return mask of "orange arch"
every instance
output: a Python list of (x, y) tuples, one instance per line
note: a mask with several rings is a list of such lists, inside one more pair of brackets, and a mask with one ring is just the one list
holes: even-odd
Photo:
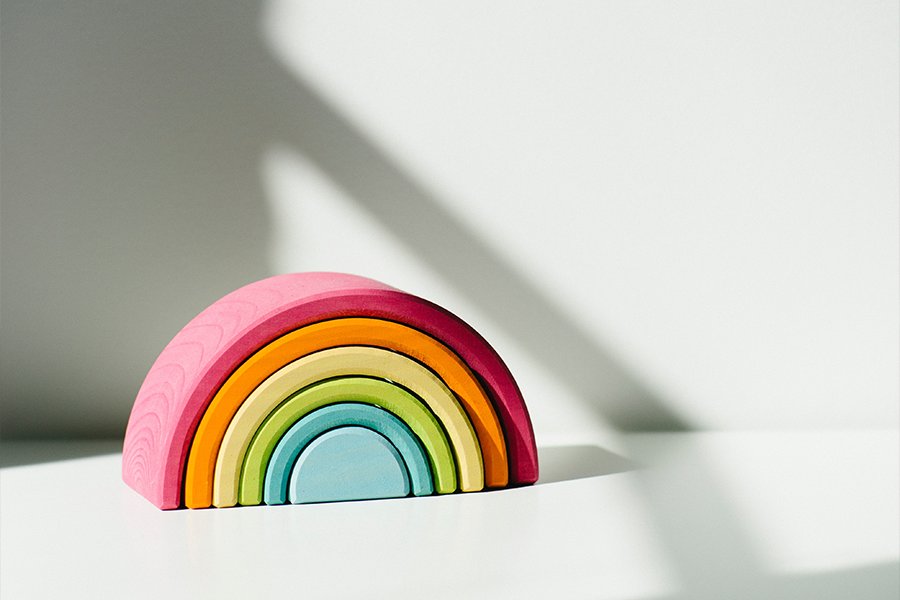
[(240, 406), (253, 390), (274, 372), (296, 359), (324, 349), (352, 345), (374, 346), (401, 353), (417, 360), (432, 369), (458, 397), (476, 432), (482, 450), (486, 487), (505, 487), (509, 481), (506, 444), (499, 420), (492, 404), (477, 378), (460, 357), (443, 343), (420, 331), (399, 323), (367, 317), (351, 317), (318, 322), (293, 331), (271, 342), (252, 355), (232, 373), (216, 393), (198, 425), (188, 456), (185, 478), (185, 505), (189, 508), (205, 508), (211, 506), (215, 465), (220, 445), (229, 424)]

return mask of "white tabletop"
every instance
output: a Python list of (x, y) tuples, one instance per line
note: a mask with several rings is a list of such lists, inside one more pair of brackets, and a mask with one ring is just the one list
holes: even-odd
[(531, 487), (474, 494), (333, 504), (174, 511), (159, 511), (120, 481), (120, 454), (1, 469), (0, 478), (0, 594), (4, 598), (247, 598), (288, 597), (329, 598), (481, 597), (648, 598), (897, 598), (900, 593), (900, 440), (897, 431), (856, 432), (651, 434), (623, 437), (629, 460), (599, 447), (576, 443), (541, 447), (542, 481)]

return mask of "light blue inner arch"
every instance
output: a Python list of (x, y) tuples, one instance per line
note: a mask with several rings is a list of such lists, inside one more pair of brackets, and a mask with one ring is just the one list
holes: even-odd
[(402, 458), (396, 448), (382, 435), (370, 429), (357, 426), (348, 426), (330, 430), (316, 438), (303, 449), (292, 470), (289, 485), (289, 497), (292, 504), (403, 497), (410, 493), (409, 477)]
[(429, 460), (423, 446), (415, 435), (403, 422), (390, 412), (370, 404), (348, 402), (330, 405), (311, 412), (295, 423), (280, 439), (273, 452), (267, 467), (264, 485), (264, 502), (269, 505), (287, 502), (288, 483), (296, 462), (303, 451), (311, 442), (328, 431), (353, 426), (369, 429), (383, 436), (399, 453), (406, 471), (413, 494), (417, 496), (431, 495), (434, 490)]

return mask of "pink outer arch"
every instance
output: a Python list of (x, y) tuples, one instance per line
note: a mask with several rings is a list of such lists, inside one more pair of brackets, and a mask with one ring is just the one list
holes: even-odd
[(473, 329), (450, 312), (430, 302), (364, 277), (334, 273), (300, 273), (273, 277), (242, 287), (209, 306), (188, 324), (169, 343), (152, 366), (138, 394), (127, 427), (123, 452), (123, 480), (160, 509), (172, 509), (181, 506), (182, 481), (187, 453), (199, 421), (217, 389), (247, 357), (272, 340), (302, 326), (327, 319), (352, 316), (367, 316), (401, 322), (431, 335), (453, 349), (485, 382), (506, 436), (510, 485), (534, 484), (538, 477), (537, 453), (532, 425), (522, 395), (511, 373), (492, 347)]

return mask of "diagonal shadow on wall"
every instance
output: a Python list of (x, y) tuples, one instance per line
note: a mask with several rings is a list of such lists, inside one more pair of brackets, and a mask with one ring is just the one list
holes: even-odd
[(245, 3), (143, 3), (136, 0), (61, 4), (44, 1), (5, 3), (3, 26), (3, 257), (3, 335), (0, 366), (4, 436), (107, 435), (120, 433), (139, 382), (165, 342), (204, 306), (236, 287), (267, 276), (267, 221), (257, 167), (264, 149), (279, 140), (303, 152), (379, 222), (557, 376), (619, 428), (626, 430), (684, 430), (688, 424), (598, 341), (584, 333), (551, 299), (443, 207), (448, 205), (394, 161), (306, 83), (277, 63), (259, 33), (260, 7)]
[(324, 171), (375, 219), (391, 231), (426, 263), (491, 318), (535, 358), (592, 405), (614, 426), (624, 431), (682, 431), (692, 429), (688, 422), (620, 362), (610, 350), (588, 335), (541, 291), (447, 210), (444, 202), (398, 165), (305, 82), (286, 72), (281, 83), (282, 100), (291, 107), (281, 113), (297, 115), (293, 127), (278, 129), (281, 139), (301, 151)]

